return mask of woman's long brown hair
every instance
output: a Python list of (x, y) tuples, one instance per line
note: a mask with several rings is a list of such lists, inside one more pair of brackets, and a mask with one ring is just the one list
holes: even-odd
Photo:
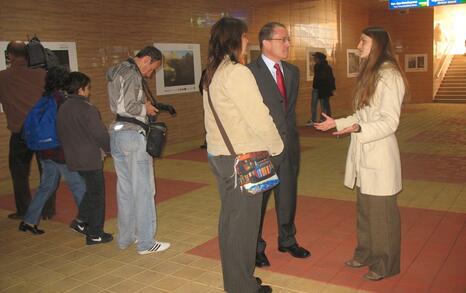
[(241, 60), (242, 40), (243, 33), (247, 33), (247, 25), (242, 21), (238, 19), (230, 17), (224, 17), (216, 22), (211, 29), (211, 36), (209, 41), (208, 58), (208, 63), (201, 82), (203, 86), (203, 89), (208, 89), (214, 74), (220, 64), (226, 55), (228, 55), (231, 61), (238, 64)]
[(354, 98), (354, 108), (357, 110), (369, 105), (372, 100), (380, 77), (379, 74), (382, 64), (388, 63), (399, 72), (404, 81), (405, 91), (404, 99), (407, 100), (409, 97), (409, 90), (406, 77), (399, 64), (395, 56), (390, 37), (387, 31), (380, 27), (368, 27), (361, 32), (372, 39), (372, 47), (368, 58), (362, 59), (359, 74), (358, 74), (356, 87), (353, 94)]

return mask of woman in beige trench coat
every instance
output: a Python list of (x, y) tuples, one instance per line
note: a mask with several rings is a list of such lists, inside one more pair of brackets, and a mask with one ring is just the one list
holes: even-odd
[(324, 131), (334, 128), (338, 129), (333, 135), (351, 134), (351, 141), (347, 157), (344, 185), (353, 189), (356, 185), (357, 195), (357, 235), (358, 243), (352, 259), (344, 263), (350, 267), (358, 267), (369, 266), (369, 272), (363, 276), (368, 280), (375, 281), (398, 274), (400, 270), (400, 216), (397, 204), (397, 194), (402, 190), (401, 167), (399, 150), (395, 133), (398, 127), (402, 102), (408, 95), (406, 79), (394, 55), (389, 35), (382, 27), (370, 27), (363, 30), (358, 47), (360, 53), (361, 65), (353, 95), (355, 113), (345, 118), (335, 119), (328, 116), (324, 122), (315, 124), (316, 129)]

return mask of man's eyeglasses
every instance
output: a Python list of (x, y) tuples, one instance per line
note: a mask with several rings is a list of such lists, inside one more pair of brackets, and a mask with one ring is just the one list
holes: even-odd
[(266, 39), (269, 40), (278, 40), (283, 42), (281, 43), (286, 43), (286, 42), (290, 43), (291, 42), (291, 38), (289, 37), (284, 37), (282, 38), (276, 38)]

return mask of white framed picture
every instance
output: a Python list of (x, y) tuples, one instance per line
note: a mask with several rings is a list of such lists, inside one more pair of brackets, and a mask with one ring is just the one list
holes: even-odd
[(360, 62), (359, 51), (360, 50), (354, 49), (347, 49), (347, 77), (355, 77), (358, 75)]
[(405, 57), (405, 72), (422, 72), (427, 71), (428, 62), (427, 59), (427, 54), (406, 54)]
[(314, 66), (315, 64), (313, 54), (317, 52), (319, 52), (325, 54), (326, 54), (326, 49), (324, 48), (307, 47), (306, 50), (306, 80), (308, 81), (312, 81), (314, 76)]
[(261, 50), (259, 45), (250, 45), (248, 50), (247, 59), (247, 63), (251, 63), (253, 61), (257, 60), (258, 58), (261, 54)]
[(154, 43), (154, 46), (163, 52), (163, 62), (161, 67), (156, 76), (157, 95), (166, 95), (193, 92), (197, 92), (201, 76), (200, 44), (163, 43)]

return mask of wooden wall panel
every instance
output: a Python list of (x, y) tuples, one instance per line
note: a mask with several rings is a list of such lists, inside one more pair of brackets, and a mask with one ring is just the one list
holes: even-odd
[(424, 103), (432, 102), (433, 96), (433, 30), (434, 8), (420, 8), (418, 9), (385, 11), (381, 10), (370, 11), (370, 16), (369, 21), (371, 25), (377, 25), (386, 28), (389, 32), (393, 42), (402, 45), (402, 50), (397, 52), (402, 68), (404, 67), (405, 54), (427, 54), (428, 60), (427, 72), (406, 72), (411, 92), (411, 103)]

